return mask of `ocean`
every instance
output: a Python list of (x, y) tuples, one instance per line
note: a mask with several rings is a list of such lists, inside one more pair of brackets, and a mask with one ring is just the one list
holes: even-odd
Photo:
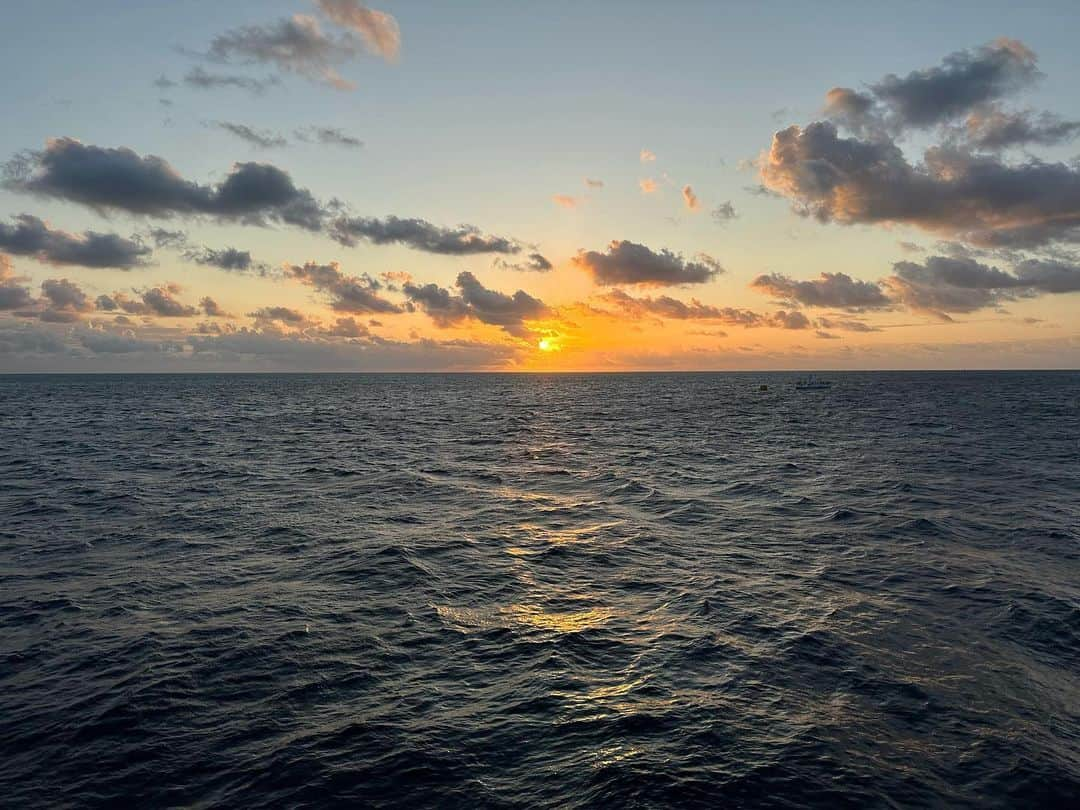
[(827, 373), (832, 390), (795, 391), (795, 374), (153, 375), (0, 377), (0, 804), (4, 807), (198, 806), (289, 807), (1052, 807), (1080, 798), (1080, 372), (942, 373)]

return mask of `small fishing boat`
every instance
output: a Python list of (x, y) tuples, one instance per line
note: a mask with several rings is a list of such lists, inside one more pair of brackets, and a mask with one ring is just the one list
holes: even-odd
[(831, 388), (833, 382), (826, 380), (819, 380), (811, 375), (796, 381), (795, 386), (796, 390), (819, 390)]

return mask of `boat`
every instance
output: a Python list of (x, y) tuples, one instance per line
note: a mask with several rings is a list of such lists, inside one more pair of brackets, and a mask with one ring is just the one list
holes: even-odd
[(832, 387), (832, 382), (827, 380), (819, 380), (811, 375), (796, 381), (795, 386), (796, 390), (817, 390), (828, 389)]

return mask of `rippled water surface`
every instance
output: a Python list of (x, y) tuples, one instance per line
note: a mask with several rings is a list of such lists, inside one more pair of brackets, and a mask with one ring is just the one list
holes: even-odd
[(115, 804), (280, 807), (331, 804), (463, 807), (767, 806), (771, 807), (1052, 806), (1080, 796), (1080, 374), (835, 374), (833, 390), (796, 392), (788, 375), (109, 376), (0, 378), (0, 804), (13, 807)]

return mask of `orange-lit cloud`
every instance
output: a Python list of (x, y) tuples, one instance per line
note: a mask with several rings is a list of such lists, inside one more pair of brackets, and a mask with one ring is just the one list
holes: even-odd
[(695, 212), (700, 210), (700, 201), (690, 185), (685, 185), (682, 189), (682, 194), (686, 208), (690, 211)]

